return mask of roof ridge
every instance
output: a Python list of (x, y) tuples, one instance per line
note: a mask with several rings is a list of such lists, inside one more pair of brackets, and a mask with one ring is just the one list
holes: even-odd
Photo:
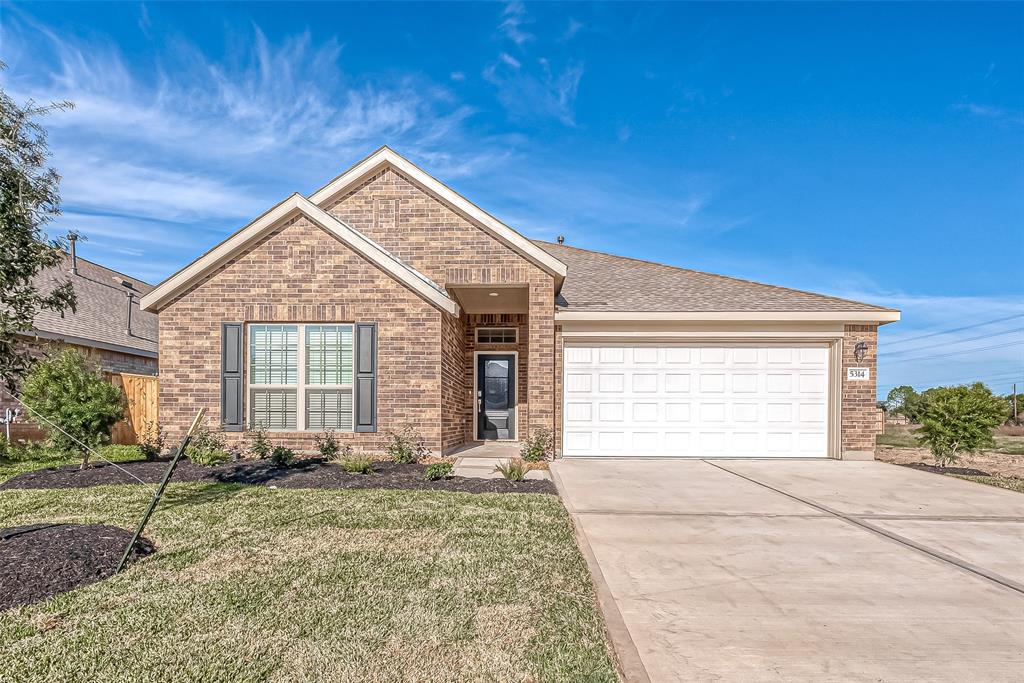
[(666, 269), (691, 273), (739, 283), (751, 284), (783, 291), (823, 298), (841, 302), (866, 306), (885, 311), (893, 311), (897, 310), (844, 298), (805, 290), (766, 283), (758, 281), (688, 268), (661, 263), (654, 261), (562, 244), (555, 243), (544, 240), (531, 240), (537, 243), (546, 244), (558, 248), (565, 248), (598, 255), (616, 259), (626, 260)]

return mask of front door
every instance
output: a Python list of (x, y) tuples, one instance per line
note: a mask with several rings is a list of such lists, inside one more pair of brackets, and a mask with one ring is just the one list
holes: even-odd
[(477, 397), (477, 438), (482, 440), (515, 439), (515, 381), (516, 373), (514, 354), (478, 354), (477, 359)]

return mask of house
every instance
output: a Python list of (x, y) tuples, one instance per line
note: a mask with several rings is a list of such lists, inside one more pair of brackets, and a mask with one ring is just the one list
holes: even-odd
[(528, 239), (385, 146), (307, 197), (295, 193), (143, 296), (142, 309), (161, 314), (161, 420), (171, 436), (181, 434), (200, 406), (237, 442), (252, 425), (264, 426), (275, 441), (309, 452), (316, 433), (331, 428), (357, 449), (380, 450), (389, 432), (412, 424), (432, 450), (447, 453), (481, 440), (518, 440), (540, 428), (553, 429), (558, 453), (567, 456), (781, 456), (871, 458), (874, 450), (877, 327), (900, 318), (897, 310)]
[[(66, 279), (72, 283), (77, 297), (76, 310), (61, 313), (45, 310), (36, 315), (33, 328), (20, 335), (36, 356), (41, 357), (68, 347), (76, 348), (105, 372), (155, 376), (158, 369), (158, 315), (139, 309), (141, 298), (151, 290), (152, 286), (140, 280), (79, 257), (76, 252), (77, 235), (71, 234), (70, 252), (63, 253), (59, 265), (40, 271), (35, 278), (35, 285), (45, 292)], [(0, 417), (9, 409), (21, 409), (22, 413), (11, 426), (11, 439), (39, 439), (45, 433), (30, 420), (18, 402), (4, 390), (0, 395)]]

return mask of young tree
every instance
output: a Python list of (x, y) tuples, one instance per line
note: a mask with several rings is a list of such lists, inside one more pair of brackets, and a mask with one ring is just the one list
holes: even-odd
[(62, 241), (48, 241), (44, 229), (46, 224), (59, 214), (58, 175), (55, 170), (46, 166), (49, 155), (45, 130), (34, 120), (54, 110), (72, 108), (71, 102), (62, 102), (40, 107), (31, 101), (20, 107), (0, 88), (0, 378), (12, 392), (33, 363), (29, 351), (16, 337), (17, 333), (32, 329), (36, 314), (42, 310), (63, 311), (67, 309), (75, 310), (75, 293), (69, 280), (65, 279), (41, 290), (35, 281), (36, 273), (60, 263)]
[(930, 448), (939, 467), (956, 462), (961, 454), (975, 452), (985, 447), (994, 445), (992, 431), (1004, 422), (1008, 414), (1006, 403), (1000, 397), (996, 396), (981, 382), (968, 386), (944, 387), (932, 389), (919, 433), (919, 441)]
[(35, 364), (25, 378), (22, 389), (22, 400), (30, 410), (29, 414), (47, 430), (49, 445), (59, 452), (82, 455), (82, 469), (89, 463), (89, 450), (109, 441), (110, 429), (124, 415), (124, 396), (119, 388), (106, 380), (99, 368), (90, 366), (83, 355), (75, 349), (65, 349), (58, 354)]
[(912, 386), (904, 385), (891, 389), (887, 396), (886, 403), (886, 410), (891, 413), (896, 414), (902, 414), (912, 422), (916, 423), (920, 421), (921, 415), (921, 396)]

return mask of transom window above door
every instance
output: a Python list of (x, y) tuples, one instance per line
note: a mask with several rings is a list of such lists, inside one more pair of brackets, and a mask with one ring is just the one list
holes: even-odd
[(482, 327), (476, 329), (476, 339), (477, 343), (517, 343), (518, 331), (516, 327)]
[(249, 422), (252, 427), (274, 431), (291, 430), (321, 431), (326, 430), (353, 431), (354, 325), (292, 324), (249, 324), (248, 382), (249, 392)]

